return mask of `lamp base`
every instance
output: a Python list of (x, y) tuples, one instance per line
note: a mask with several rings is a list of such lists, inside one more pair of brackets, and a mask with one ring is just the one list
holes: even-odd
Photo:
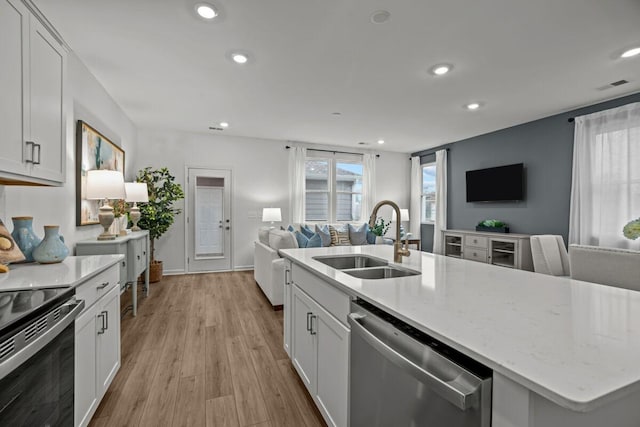
[(141, 231), (141, 229), (137, 224), (140, 218), (141, 218), (141, 214), (139, 209), (135, 203), (134, 202), (134, 206), (130, 208), (130, 218), (133, 225), (132, 224), (131, 230), (134, 231)]
[(99, 216), (98, 214), (99, 221), (104, 230), (97, 238), (97, 240), (113, 240), (117, 237), (109, 232), (109, 229), (114, 220), (113, 208), (109, 205), (107, 203), (103, 203), (99, 210)]

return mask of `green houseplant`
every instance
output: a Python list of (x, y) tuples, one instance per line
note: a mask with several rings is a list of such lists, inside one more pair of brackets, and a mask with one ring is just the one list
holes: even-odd
[(155, 260), (155, 241), (161, 237), (170, 227), (173, 223), (176, 215), (181, 214), (181, 209), (174, 207), (174, 203), (184, 198), (184, 193), (180, 184), (175, 183), (175, 177), (171, 174), (167, 168), (154, 169), (150, 167), (146, 167), (138, 172), (136, 182), (147, 183), (149, 202), (140, 204), (139, 207), (141, 213), (141, 217), (138, 224), (141, 228), (149, 231), (150, 239), (151, 262), (150, 265), (150, 282), (158, 282), (162, 277), (162, 261)]
[(374, 224), (374, 226), (370, 228), (370, 232), (376, 236), (376, 240), (380, 240), (386, 233), (388, 230), (389, 226), (391, 223), (391, 221), (387, 222), (381, 217), (379, 217)]

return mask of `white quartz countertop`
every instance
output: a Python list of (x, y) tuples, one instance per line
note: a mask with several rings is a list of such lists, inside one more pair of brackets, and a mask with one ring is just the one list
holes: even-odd
[(280, 250), (285, 257), (324, 277), (329, 282), (354, 296), (360, 297), (466, 354), (516, 382), (562, 406), (577, 411), (588, 411), (640, 389), (640, 292), (606, 286), (414, 251), (403, 262), (402, 266), (421, 271), (420, 276), (377, 280), (358, 279), (314, 260), (314, 256), (353, 253), (367, 254), (393, 261), (392, 247), (386, 245)]
[(12, 264), (8, 273), (0, 274), (0, 291), (8, 291), (60, 287), (74, 287), (124, 259), (124, 255), (100, 255), (98, 256), (72, 256), (68, 257), (60, 263), (54, 264), (39, 264), (35, 263), (23, 264)]

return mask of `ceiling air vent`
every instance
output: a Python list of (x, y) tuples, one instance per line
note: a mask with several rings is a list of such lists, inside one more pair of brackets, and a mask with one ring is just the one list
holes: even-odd
[(224, 129), (220, 127), (209, 127), (209, 130), (219, 131), (223, 131)]
[(619, 86), (629, 83), (629, 81), (622, 79), (623, 80), (616, 81), (608, 84), (601, 87), (598, 87), (597, 90), (602, 91), (613, 88)]

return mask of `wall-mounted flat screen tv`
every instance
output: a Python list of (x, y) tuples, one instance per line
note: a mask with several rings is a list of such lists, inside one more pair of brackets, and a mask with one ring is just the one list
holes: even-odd
[(524, 197), (523, 186), (524, 188), (524, 165), (522, 163), (469, 171), (466, 172), (466, 192), (467, 202), (522, 201)]

